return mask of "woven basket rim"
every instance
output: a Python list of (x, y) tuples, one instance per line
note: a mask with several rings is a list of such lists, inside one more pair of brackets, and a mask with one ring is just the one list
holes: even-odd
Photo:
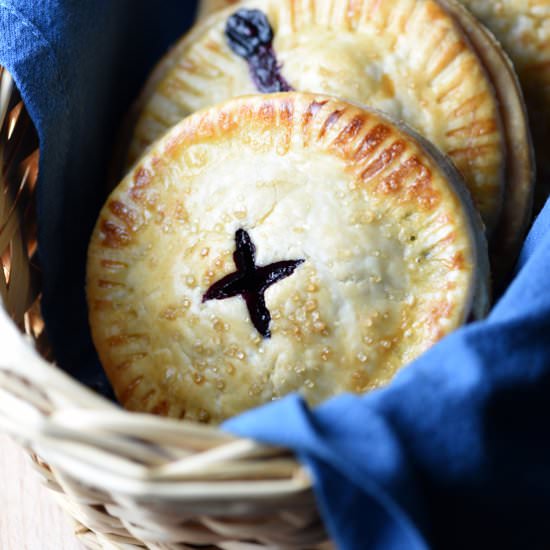
[[(254, 481), (244, 485), (242, 481), (210, 482), (210, 486), (190, 487), (188, 481), (177, 484), (177, 473), (174, 468), (162, 470), (153, 466), (139, 466), (105, 452), (92, 453), (92, 449), (101, 449), (106, 435), (109, 431), (122, 437), (125, 432), (135, 437), (139, 434), (143, 442), (158, 448), (162, 439), (169, 441), (197, 439), (199, 448), (204, 445), (213, 456), (202, 457), (203, 461), (211, 459), (229, 460), (233, 457), (268, 457), (288, 455), (285, 450), (267, 446), (251, 440), (233, 436), (217, 427), (191, 422), (126, 411), (91, 390), (40, 356), (26, 337), (22, 336), (2, 307), (0, 311), (0, 333), (4, 348), (0, 379), (5, 385), (9, 370), (19, 378), (12, 377), (11, 385), (19, 389), (17, 396), (28, 399), (26, 415), (21, 415), (23, 406), (14, 407), (13, 397), (0, 385), (0, 426), (25, 443), (32, 445), (36, 452), (53, 467), (60, 467), (77, 478), (92, 478), (95, 486), (103, 490), (113, 490), (133, 497), (148, 498), (215, 498), (260, 497), (266, 494), (281, 497), (301, 494), (311, 489), (312, 481), (305, 467), (299, 465), (291, 479), (258, 482)], [(44, 412), (36, 395), (24, 391), (33, 388), (46, 388), (50, 409)], [(82, 445), (83, 449), (72, 448), (75, 442)], [(87, 429), (86, 437), (82, 436), (83, 426)], [(187, 459), (175, 458), (180, 464)]]

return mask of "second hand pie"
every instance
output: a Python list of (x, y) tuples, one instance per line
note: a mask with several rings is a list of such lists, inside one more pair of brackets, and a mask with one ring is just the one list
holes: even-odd
[[(536, 207), (541, 208), (550, 194), (550, 162), (548, 152), (550, 145), (550, 2), (546, 0), (501, 0), (497, 1), (459, 0), (466, 6), (494, 33), (512, 59), (517, 70), (526, 96), (537, 153), (538, 176), (537, 187), (538, 198)], [(219, 2), (216, 6), (208, 6), (210, 10), (227, 3)]]
[(92, 333), (100, 358), (121, 403), (128, 408), (205, 422), (216, 422), (297, 390), (313, 405), (343, 391), (363, 392), (387, 383), (401, 368), (468, 319), (483, 316), (488, 306), (488, 258), (481, 222), (457, 171), (431, 144), (379, 114), (327, 96), (287, 93), (238, 98), (189, 116), (153, 146), (114, 191), (102, 210), (89, 248), (87, 290)]
[[(283, 87), (259, 85), (257, 75), (277, 71), (289, 89), (327, 94), (375, 107), (408, 124), (448, 155), (463, 175), (489, 232), (495, 228), (501, 212), (505, 182), (506, 145), (502, 133), (502, 121), (491, 81), (456, 21), (435, 0), (358, 0), (350, 10), (347, 1), (250, 0), (216, 13), (199, 23), (168, 55), (154, 73), (140, 101), (138, 119), (130, 146), (130, 162), (135, 161), (146, 147), (182, 118), (194, 111), (235, 96), (270, 91), (284, 91)], [(268, 35), (265, 45), (252, 37), (250, 46), (270, 54), (260, 55), (251, 52), (248, 60), (236, 45), (250, 37)], [(252, 59), (259, 59), (255, 66), (248, 63)]]

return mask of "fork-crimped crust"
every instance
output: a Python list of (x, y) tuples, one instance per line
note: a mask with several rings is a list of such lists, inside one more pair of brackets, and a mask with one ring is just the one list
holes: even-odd
[[(363, 392), (387, 383), (399, 369), (487, 305), (487, 257), (479, 217), (470, 203), (457, 172), (438, 152), (429, 152), (421, 142), (382, 115), (327, 96), (291, 93), (238, 98), (188, 117), (153, 146), (109, 198), (99, 218), (89, 249), (87, 289), (93, 336), (103, 364), (122, 403), (128, 408), (203, 421), (217, 421), (297, 390), (313, 405), (342, 391)], [(270, 339), (262, 339), (251, 322), (242, 298), (203, 302), (203, 295), (213, 284), (234, 271), (234, 235), (243, 227), (256, 245), (258, 266), (290, 259), (305, 259), (292, 275), (268, 289), (265, 296), (272, 318)]]

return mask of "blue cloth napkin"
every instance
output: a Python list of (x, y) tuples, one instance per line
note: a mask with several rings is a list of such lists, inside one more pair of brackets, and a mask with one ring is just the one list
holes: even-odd
[[(341, 396), (312, 411), (295, 395), (227, 422), (224, 427), (235, 433), (294, 449), (313, 474), (320, 509), (333, 538), (341, 549), (543, 549), (550, 548), (550, 289), (550, 206), (546, 205), (525, 245), (516, 279), (486, 321), (468, 326), (452, 335), (399, 374), (389, 387), (365, 396)], [(0, 0), (0, 62), (13, 73), (40, 134), (41, 148), (39, 191), (39, 251), (43, 269), (43, 311), (59, 365), (83, 382), (97, 386), (100, 369), (89, 337), (83, 288), (87, 241), (105, 195), (105, 181), (119, 124), (155, 60), (183, 32), (193, 19), (195, 2), (171, 0), (156, 3), (145, 0)]]

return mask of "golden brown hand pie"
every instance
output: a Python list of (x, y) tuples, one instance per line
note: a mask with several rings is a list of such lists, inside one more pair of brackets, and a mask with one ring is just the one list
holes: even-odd
[(540, 207), (550, 191), (550, 157), (548, 153), (550, 146), (550, 2), (546, 0), (461, 0), (496, 36), (510, 56), (517, 70), (526, 96), (537, 153), (537, 163), (539, 167), (538, 192), (538, 202)]
[(363, 392), (387, 383), (397, 370), (468, 319), (483, 316), (487, 307), (488, 260), (481, 222), (454, 167), (433, 146), (374, 112), (325, 96), (291, 93), (238, 98), (188, 117), (152, 147), (110, 196), (100, 215), (89, 247), (87, 290), (92, 334), (101, 359), (121, 403), (130, 409), (215, 422), (297, 390), (313, 405), (342, 391)]

